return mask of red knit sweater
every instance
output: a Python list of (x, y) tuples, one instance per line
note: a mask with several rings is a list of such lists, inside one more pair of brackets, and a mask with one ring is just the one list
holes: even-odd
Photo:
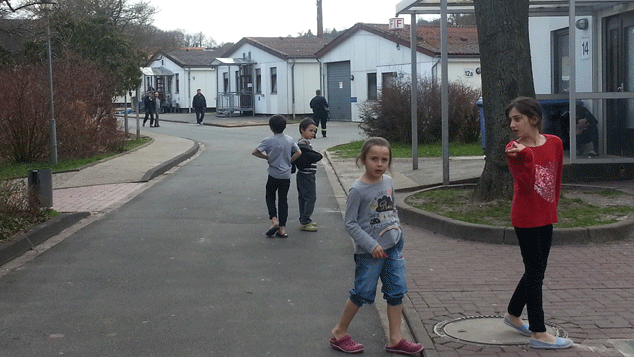
[[(558, 222), (557, 211), (561, 186), (563, 159), (563, 148), (561, 139), (556, 136), (544, 134), (546, 141), (543, 145), (536, 147), (525, 147), (515, 159), (507, 159), (508, 165), (514, 178), (514, 193), (511, 211), (511, 222), (514, 227), (523, 228), (540, 227)], [(511, 147), (512, 142), (507, 145), (506, 150)]]

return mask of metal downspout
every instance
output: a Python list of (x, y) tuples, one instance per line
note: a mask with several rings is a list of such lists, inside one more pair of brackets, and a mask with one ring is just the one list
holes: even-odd
[(188, 109), (188, 113), (191, 114), (191, 102), (192, 104), (191, 95), (191, 68), (188, 68), (188, 91), (187, 89), (188, 97), (188, 104), (187, 102)]
[(294, 70), (295, 68), (295, 59), (293, 59), (293, 62), (291, 66), (291, 78), (292, 84), (291, 82), (292, 98), (292, 117), (294, 121), (295, 119), (296, 114), (295, 101), (295, 74)]

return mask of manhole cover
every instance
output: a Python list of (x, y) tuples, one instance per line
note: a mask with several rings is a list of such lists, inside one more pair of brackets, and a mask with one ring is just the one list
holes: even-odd
[[(504, 324), (502, 316), (472, 316), (441, 322), (434, 327), (434, 332), (438, 335), (459, 341), (482, 345), (519, 345), (528, 344), (529, 338), (522, 335)], [(568, 337), (567, 333), (563, 328), (547, 322), (546, 325), (547, 331), (557, 337)]]

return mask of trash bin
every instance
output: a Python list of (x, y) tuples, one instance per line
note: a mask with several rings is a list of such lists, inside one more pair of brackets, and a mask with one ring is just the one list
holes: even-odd
[(28, 188), (29, 194), (33, 196), (38, 207), (52, 207), (53, 203), (52, 186), (52, 169), (48, 168), (47, 169), (29, 170), (28, 177)]
[(485, 122), (483, 108), (483, 102), (481, 97), (476, 103), (477, 106), (479, 110), (481, 133), (480, 131), (481, 139), (481, 144), (484, 152), (485, 148), (485, 142), (486, 138), (485, 133)]

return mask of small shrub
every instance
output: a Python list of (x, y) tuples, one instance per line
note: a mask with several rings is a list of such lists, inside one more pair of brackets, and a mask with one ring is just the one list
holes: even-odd
[(0, 241), (6, 240), (26, 230), (35, 224), (45, 221), (47, 218), (45, 211), (37, 207), (34, 203), (32, 198), (29, 198), (24, 180), (2, 180), (0, 183)]
[[(361, 122), (360, 127), (367, 136), (381, 136), (392, 142), (402, 142), (411, 143), (411, 82), (406, 79), (398, 78), (391, 85), (383, 87), (377, 101), (367, 101), (359, 105)], [(480, 91), (458, 82), (449, 83), (449, 140), (467, 143), (475, 142), (479, 139), (480, 131), (480, 118), (476, 102), (480, 96)], [(418, 113), (417, 124), (419, 144), (440, 141), (442, 137), (441, 87), (429, 78), (418, 78)]]
[[(124, 134), (118, 130), (118, 123), (113, 114), (112, 96), (114, 85), (107, 72), (90, 62), (69, 55), (54, 61), (53, 72), (54, 103), (57, 139), (57, 152), (59, 158), (81, 158), (90, 157), (103, 152), (115, 150), (123, 145), (125, 138)], [(49, 122), (51, 117), (47, 65), (42, 63), (6, 68), (0, 71), (0, 113), (0, 158), (12, 162), (33, 162), (45, 160), (50, 156), (49, 139)]]

